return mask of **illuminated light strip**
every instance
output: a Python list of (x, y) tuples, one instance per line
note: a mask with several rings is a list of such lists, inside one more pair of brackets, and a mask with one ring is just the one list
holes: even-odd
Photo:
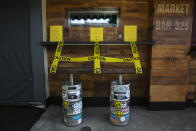
[(62, 50), (64, 42), (59, 42), (57, 46), (57, 47), (54, 58), (53, 62), (50, 69), (50, 73), (56, 73), (56, 71), (60, 57)]

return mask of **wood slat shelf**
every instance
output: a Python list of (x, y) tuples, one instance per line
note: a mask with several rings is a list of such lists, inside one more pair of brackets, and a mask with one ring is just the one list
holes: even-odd
[[(104, 42), (99, 42), (100, 45), (129, 45), (130, 43), (131, 42), (117, 41), (106, 41)], [(65, 40), (64, 45), (93, 45), (94, 42), (86, 41), (87, 42), (83, 41), (85, 42), (77, 41), (66, 41)], [(59, 43), (57, 42), (41, 42), (40, 44), (43, 46), (57, 45)], [(155, 43), (153, 42), (136, 42), (137, 45), (152, 45)]]
[[(64, 67), (66, 68), (60, 67), (58, 67), (56, 72), (57, 74), (60, 73), (71, 74), (69, 73), (80, 74), (93, 74), (94, 72), (94, 68), (70, 68)], [(102, 68), (102, 74), (136, 74), (135, 68), (127, 68), (125, 69), (121, 68)], [(49, 68), (48, 70), (50, 70)]]

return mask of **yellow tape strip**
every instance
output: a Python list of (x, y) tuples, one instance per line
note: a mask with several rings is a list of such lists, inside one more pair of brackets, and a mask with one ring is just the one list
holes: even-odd
[(94, 73), (97, 74), (101, 74), (101, 70), (100, 61), (100, 55), (99, 44), (100, 43), (96, 42), (94, 44), (94, 59), (95, 57), (94, 62)]
[(142, 70), (141, 63), (139, 59), (139, 55), (136, 44), (134, 43), (136, 42), (130, 42), (133, 55), (136, 72), (136, 74), (142, 74)]
[(75, 58), (63, 56), (60, 56), (60, 57), (59, 61), (68, 62), (86, 62), (90, 61), (99, 60), (102, 62), (109, 62), (113, 63), (111, 62), (118, 63), (130, 63), (134, 62), (134, 59), (132, 57), (128, 58), (118, 58), (108, 57), (98, 56), (100, 57), (96, 56), (83, 57)]
[(136, 74), (142, 74), (142, 69), (141, 65), (140, 60), (134, 60), (136, 70)]
[(59, 42), (57, 46), (57, 47), (54, 58), (53, 62), (50, 69), (50, 73), (56, 73), (57, 66), (60, 58), (61, 53), (63, 46), (64, 42)]
[(133, 58), (129, 57), (131, 58), (119, 58), (105, 57), (100, 57), (103, 59), (99, 59), (103, 62), (110, 62), (123, 63), (127, 63), (125, 62), (130, 63), (134, 62)]
[(136, 42), (130, 42), (133, 56), (134, 58), (138, 58), (139, 56), (136, 44), (134, 43)]
[(82, 62), (93, 61), (92, 56), (87, 57), (73, 58), (64, 56), (60, 56), (60, 61), (67, 62)]

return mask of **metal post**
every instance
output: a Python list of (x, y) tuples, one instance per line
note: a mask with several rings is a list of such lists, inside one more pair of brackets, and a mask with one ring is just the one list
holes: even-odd
[(119, 74), (119, 85), (122, 85), (122, 74)]
[(73, 85), (73, 74), (70, 74), (70, 85)]

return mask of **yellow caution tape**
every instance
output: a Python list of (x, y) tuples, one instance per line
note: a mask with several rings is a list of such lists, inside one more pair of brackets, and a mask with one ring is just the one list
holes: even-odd
[(57, 46), (57, 49), (56, 50), (54, 59), (50, 69), (50, 73), (56, 73), (57, 66), (60, 58), (61, 53), (63, 46), (64, 42), (59, 42)]
[(134, 60), (135, 67), (136, 71), (136, 74), (142, 74), (142, 69), (141, 64), (139, 59), (139, 55), (136, 44), (134, 43), (136, 42), (130, 42), (133, 56)]
[[(142, 74), (142, 69), (141, 64), (139, 58), (139, 54), (135, 42), (130, 42), (132, 51), (133, 57), (127, 58), (116, 58), (100, 56), (99, 41), (103, 41), (103, 28), (91, 28), (91, 33), (90, 31), (91, 36), (90, 40), (94, 42), (94, 56), (82, 57), (78, 58), (74, 58), (63, 56), (61, 56), (60, 57), (63, 46), (63, 42), (59, 42), (56, 50), (54, 59), (50, 69), (50, 73), (56, 73), (57, 66), (59, 61), (68, 62), (83, 62), (94, 61), (94, 73), (97, 74), (101, 74), (101, 67), (100, 62), (121, 62), (130, 63), (134, 63), (135, 65), (136, 70), (136, 74)], [(126, 26), (125, 28), (126, 38), (125, 42), (126, 41), (130, 40), (135, 41), (137, 40), (137, 27), (135, 26)], [(53, 41), (58, 40), (62, 40), (61, 37), (62, 37), (61, 32), (61, 27), (51, 27), (53, 28), (51, 32), (55, 37), (50, 37), (52, 38), (51, 40)], [(132, 31), (132, 36), (130, 36), (130, 31)], [(55, 35), (58, 34), (59, 36)]]
[(131, 58), (118, 58), (106, 57), (102, 57), (101, 61), (104, 62), (110, 62), (123, 63), (127, 63), (125, 62), (130, 63), (134, 62), (134, 59), (130, 57)]
[(133, 63), (134, 62), (134, 58), (130, 57), (131, 58), (115, 58), (111, 57), (95, 56), (83, 57), (75, 58), (63, 56), (60, 56), (60, 57), (59, 61), (68, 62), (85, 62), (97, 60), (99, 59), (101, 62), (109, 62), (113, 63), (111, 62), (120, 63), (127, 63), (125, 62), (129, 63)]
[(136, 70), (136, 74), (142, 74), (142, 69), (141, 65), (140, 60), (134, 60)]
[(94, 44), (94, 59), (95, 57), (94, 62), (94, 73), (97, 74), (101, 74), (101, 69), (100, 62), (100, 58), (99, 60), (100, 56), (99, 44), (100, 43), (96, 42)]
[(130, 42), (133, 56), (134, 58), (138, 58), (139, 56), (136, 44), (134, 43), (136, 42)]
[(82, 62), (93, 61), (92, 56), (87, 57), (73, 58), (64, 56), (60, 56), (60, 61), (67, 62)]
[(63, 45), (63, 42), (59, 42), (57, 47), (54, 59), (50, 69), (50, 73), (56, 73), (57, 66), (59, 61), (68, 62), (83, 62), (94, 61), (94, 73), (97, 74), (101, 74), (101, 67), (100, 62), (108, 62), (125, 63), (134, 63), (135, 65), (136, 70), (136, 74), (142, 74), (142, 70), (141, 63), (139, 59), (139, 56), (136, 44), (133, 42), (131, 42), (131, 47), (133, 55), (133, 57), (127, 58), (116, 58), (100, 56), (99, 42), (95, 42), (94, 47), (94, 56), (83, 57), (77, 58), (68, 57), (64, 56), (60, 56), (61, 54), (62, 49)]

